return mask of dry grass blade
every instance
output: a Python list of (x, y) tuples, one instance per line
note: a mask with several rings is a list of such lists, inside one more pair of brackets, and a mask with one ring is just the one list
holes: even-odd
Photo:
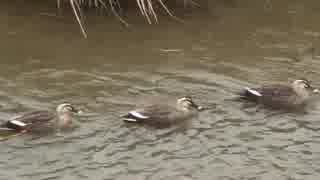
[(78, 8), (79, 13), (81, 16), (81, 10), (79, 5), (77, 1), (78, 0), (70, 0), (70, 4), (72, 8), (77, 21), (80, 27), (82, 33), (85, 38), (87, 38), (87, 35), (84, 28), (81, 20), (78, 14), (77, 9)]
[(140, 11), (143, 16), (144, 14), (142, 10), (142, 7), (140, 3), (140, 0), (136, 0), (136, 2)]
[[(152, 23), (150, 16), (152, 16), (156, 23), (158, 23), (158, 18), (156, 13), (153, 7), (152, 0), (136, 0), (138, 7), (141, 13), (147, 20), (149, 24), (153, 24)], [(166, 12), (168, 14), (175, 19), (181, 22), (183, 22), (182, 20), (173, 15), (169, 9), (168, 8), (163, 1), (164, 0), (156, 0)], [(190, 0), (191, 3), (194, 3), (194, 1)]]
[(171, 12), (163, 2), (162, 0), (158, 0), (158, 1), (163, 8), (164, 8), (167, 13), (168, 14), (173, 18), (178, 21), (181, 22), (182, 22), (184, 21), (179, 18), (173, 15)]
[(150, 1), (152, 0), (148, 1), (148, 6), (150, 14), (153, 16), (156, 22), (157, 23), (158, 23), (158, 19), (156, 14), (153, 8), (152, 1)]
[(57, 0), (57, 8), (60, 9), (61, 5), (61, 0)]
[(149, 24), (152, 24), (152, 22), (151, 18), (152, 16), (156, 23), (158, 22), (158, 18), (156, 13), (153, 7), (152, 0), (136, 0), (138, 7), (141, 13), (147, 20)]
[[(130, 26), (129, 25), (121, 16), (121, 15), (118, 10), (122, 10), (121, 7), (121, 0), (69, 0), (70, 5), (74, 14), (75, 17), (80, 27), (81, 32), (86, 39), (88, 37), (87, 36), (83, 23), (82, 19), (84, 19), (82, 13), (81, 6), (91, 7), (96, 8), (104, 8), (107, 10), (111, 10), (114, 16), (116, 16), (119, 20), (122, 23), (126, 26)], [(154, 7), (155, 3), (159, 3), (160, 7), (164, 9), (166, 13), (176, 20), (182, 22), (184, 22), (173, 14), (169, 9), (167, 5), (165, 0), (136, 0), (136, 3), (138, 7), (140, 12), (146, 19), (149, 24), (152, 24), (153, 22), (158, 23), (158, 16)], [(193, 0), (183, 0), (184, 6), (191, 5), (196, 6), (200, 6)], [(68, 0), (56, 0), (58, 9), (60, 8), (62, 3), (65, 1), (67, 2)], [(125, 1), (130, 1), (128, 0), (122, 0)]]
[[(128, 27), (129, 25), (126, 21), (121, 18), (121, 17), (117, 12), (114, 7), (113, 1), (114, 2), (116, 1), (110, 0), (109, 0), (109, 4), (111, 8), (111, 10), (113, 13), (120, 21), (121, 22), (126, 26)], [(104, 2), (101, 1), (103, 0), (99, 0), (102, 5), (106, 8), (107, 8), (107, 7)], [(117, 1), (116, 3), (119, 8), (121, 8), (119, 2)]]
[(187, 7), (189, 3), (191, 6), (195, 6), (200, 7), (200, 6), (201, 5), (196, 2), (192, 0), (184, 0), (184, 7)]
[(158, 1), (165, 10), (170, 16), (174, 17), (174, 16), (163, 2), (162, 0), (158, 0)]
[[(142, 9), (140, 10), (142, 10), (145, 17), (146, 17), (149, 24), (152, 24), (152, 22), (147, 11), (145, 4), (145, 0), (139, 0), (137, 1), (141, 1), (140, 2)], [(148, 1), (150, 0), (146, 0)]]

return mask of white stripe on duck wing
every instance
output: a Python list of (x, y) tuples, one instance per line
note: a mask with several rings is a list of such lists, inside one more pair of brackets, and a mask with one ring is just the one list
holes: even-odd
[(256, 89), (255, 87), (255, 89), (247, 87), (243, 87), (245, 88), (243, 90), (238, 93), (240, 94), (238, 94), (240, 99), (242, 99), (252, 101), (256, 101), (263, 97), (264, 94), (259, 90), (261, 89)]
[(26, 123), (16, 120), (10, 120), (6, 122), (2, 124), (1, 125), (1, 130), (10, 130), (19, 131), (25, 129), (27, 125)]
[(247, 87), (245, 87), (245, 89), (247, 92), (248, 93), (255, 96), (261, 97), (263, 95), (261, 93), (254, 89)]
[(27, 124), (23, 122), (16, 120), (10, 120), (9, 123), (10, 123), (17, 126), (22, 127), (28, 126), (27, 125)]
[(134, 111), (130, 111), (127, 115), (123, 116), (124, 120), (124, 121), (133, 122), (137, 122), (143, 120), (149, 119), (150, 117), (143, 114), (143, 112), (139, 112), (136, 110), (132, 110)]

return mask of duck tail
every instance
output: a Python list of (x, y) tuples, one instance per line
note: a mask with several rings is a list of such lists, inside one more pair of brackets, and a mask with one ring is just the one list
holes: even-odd
[(247, 90), (241, 90), (241, 91), (236, 94), (240, 97), (238, 98), (244, 98), (248, 97), (249, 94)]
[(0, 125), (0, 131), (20, 131), (25, 129), (27, 125), (28, 124), (26, 124), (23, 122), (15, 120), (10, 120)]
[(8, 127), (8, 122), (6, 122), (1, 124), (0, 125), (0, 131), (14, 131), (16, 130)]
[(250, 95), (250, 94), (247, 89), (245, 89), (241, 90), (241, 91), (236, 93), (238, 97), (238, 99), (247, 99)]
[(123, 121), (128, 122), (137, 122), (140, 120), (136, 119), (136, 117), (129, 113), (120, 117), (124, 118), (123, 119)]

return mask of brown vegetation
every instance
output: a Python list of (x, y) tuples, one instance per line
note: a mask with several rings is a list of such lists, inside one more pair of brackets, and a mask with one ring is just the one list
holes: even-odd
[[(167, 0), (57, 0), (57, 7), (60, 8), (63, 3), (69, 3), (72, 9), (76, 19), (80, 27), (82, 33), (85, 38), (87, 35), (83, 25), (82, 16), (82, 7), (97, 8), (103, 8), (106, 10), (110, 10), (123, 24), (127, 25), (127, 22), (124, 20), (119, 12), (120, 12), (128, 6), (136, 5), (141, 13), (145, 18), (149, 24), (156, 23), (158, 22), (158, 17), (155, 9), (161, 8), (169, 15), (174, 18), (174, 16), (167, 6)], [(195, 5), (196, 3), (192, 0), (174, 0), (175, 1), (179, 1), (185, 6), (189, 4)]]

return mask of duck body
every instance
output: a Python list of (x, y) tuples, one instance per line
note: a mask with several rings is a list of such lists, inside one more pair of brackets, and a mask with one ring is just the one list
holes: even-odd
[(60, 105), (57, 107), (57, 111), (56, 113), (44, 110), (33, 111), (21, 114), (1, 124), (0, 125), (1, 130), (13, 131), (18, 132), (34, 132), (39, 133), (46, 132), (50, 132), (56, 129), (60, 129), (65, 128), (72, 124), (72, 116), (71, 118), (72, 113), (77, 113), (81, 111), (76, 110), (74, 107), (67, 103), (65, 103)]
[(264, 86), (257, 88), (252, 88), (246, 87), (240, 94), (240, 98), (244, 99), (276, 108), (301, 108), (307, 105), (312, 96), (312, 94), (318, 92), (318, 90), (311, 87), (308, 81), (304, 80), (296, 80), (290, 85), (285, 85), (277, 84)]
[(197, 114), (198, 111), (202, 109), (202, 107), (197, 105), (193, 102), (191, 98), (188, 97), (184, 99), (185, 98), (178, 99), (178, 100), (176, 105), (164, 104), (153, 104), (145, 106), (146, 107), (136, 109), (128, 112), (126, 115), (122, 116), (124, 121), (128, 122), (141, 123), (151, 124), (158, 125), (171, 125), (179, 122), (185, 120), (189, 119), (193, 117)]
[(254, 88), (256, 89), (250, 88), (245, 88), (245, 90), (242, 96), (245, 99), (259, 103), (276, 107), (277, 106), (284, 106), (299, 105), (303, 105), (304, 101), (296, 101), (297, 98), (294, 92), (290, 87), (282, 86), (267, 86), (269, 87)]
[(0, 124), (1, 128), (8, 128), (6, 129), (20, 132), (18, 131), (33, 131), (36, 129), (47, 129), (48, 127), (52, 127), (55, 123), (52, 122), (55, 120), (56, 116), (55, 114), (48, 111), (31, 111), (33, 112), (28, 112), (18, 116), (14, 117), (1, 125)]
[(137, 122), (155, 124), (172, 124), (176, 122), (181, 120), (186, 119), (193, 117), (196, 113), (197, 112), (186, 112), (175, 109), (175, 107), (168, 106), (164, 105), (150, 105), (152, 106), (147, 106), (144, 108), (134, 110), (129, 112), (127, 115), (123, 116), (125, 119), (125, 121), (132, 122)]

